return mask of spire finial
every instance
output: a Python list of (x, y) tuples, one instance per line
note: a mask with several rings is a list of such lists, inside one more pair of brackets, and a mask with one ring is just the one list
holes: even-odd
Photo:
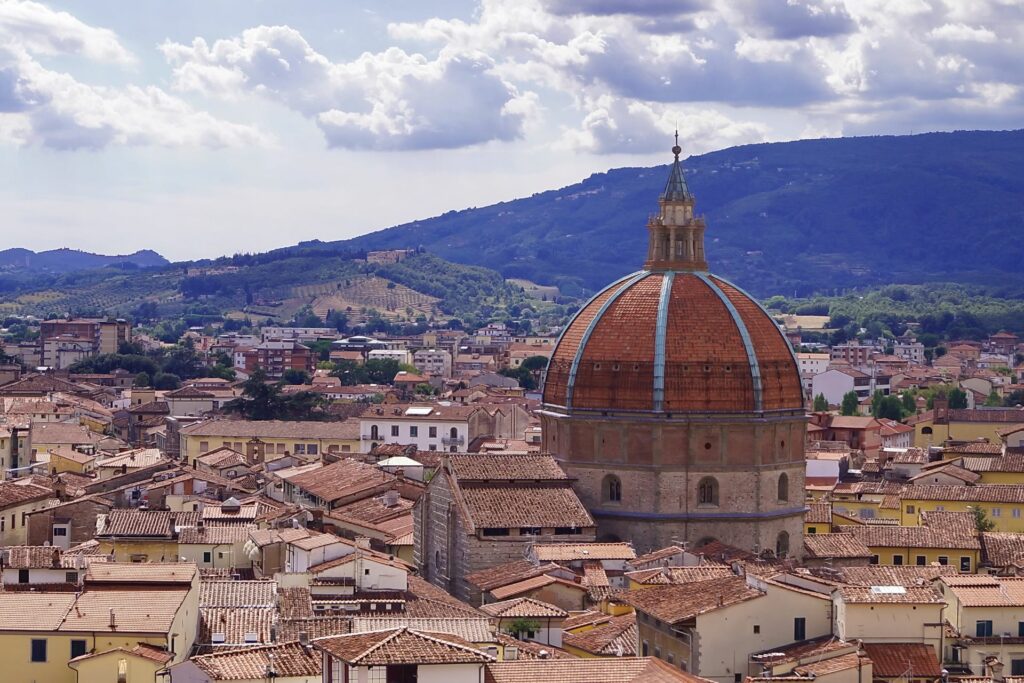
[(676, 129), (675, 134), (675, 143), (671, 151), (672, 151), (675, 157), (676, 161), (678, 161), (681, 151), (681, 147), (679, 146), (678, 133), (678, 129)]

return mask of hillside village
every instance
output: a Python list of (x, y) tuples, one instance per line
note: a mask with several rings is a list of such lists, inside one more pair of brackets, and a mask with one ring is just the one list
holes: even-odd
[[(117, 318), (18, 319), (20, 338), (6, 341), (0, 374), (0, 643), (8, 681), (96, 681), (479, 682), (767, 681), (1020, 683), (1024, 676), (1024, 341), (1007, 332), (925, 348), (910, 327), (900, 338), (805, 344), (799, 329), (784, 328), (732, 284), (704, 272), (703, 229), (679, 166), (678, 147), (643, 271), (618, 281), (582, 307), (562, 334), (527, 334), (497, 322), (468, 331), (444, 327), (413, 335), (346, 335), (329, 326), (262, 326), (250, 330), (188, 329), (172, 344)], [(189, 371), (170, 380), (167, 358)], [(405, 252), (379, 252), (370, 258), (399, 261)], [(159, 369), (138, 360), (161, 357)]]

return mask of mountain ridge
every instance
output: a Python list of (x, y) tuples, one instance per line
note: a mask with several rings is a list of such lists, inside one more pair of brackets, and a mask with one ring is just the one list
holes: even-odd
[(37, 252), (25, 248), (15, 247), (0, 250), (0, 269), (11, 271), (34, 269), (55, 273), (64, 273), (105, 267), (109, 265), (130, 263), (143, 268), (169, 265), (170, 261), (152, 249), (142, 249), (130, 254), (116, 255), (104, 255), (65, 247)]

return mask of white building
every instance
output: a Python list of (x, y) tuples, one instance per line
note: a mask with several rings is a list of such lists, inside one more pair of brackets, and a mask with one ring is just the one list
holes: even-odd
[(876, 390), (881, 390), (884, 395), (888, 395), (890, 391), (890, 377), (885, 375), (877, 376), (872, 376), (849, 367), (834, 367), (813, 377), (811, 390), (813, 396), (824, 395), (826, 400), (832, 405), (840, 405), (844, 395), (853, 390), (859, 399), (871, 397)]
[(452, 356), (448, 351), (437, 349), (419, 349), (413, 355), (413, 364), (421, 373), (431, 376), (437, 376), (448, 378), (452, 377)]
[(261, 331), (261, 341), (267, 341), (273, 339), (279, 340), (308, 341), (315, 341), (319, 339), (335, 339), (339, 337), (337, 330), (333, 328), (321, 327), (264, 327)]
[(478, 407), (438, 403), (440, 404), (402, 406), (398, 405), (381, 406), (364, 414), (360, 419), (360, 452), (368, 453), (375, 444), (414, 444), (418, 450), (463, 452), (472, 439), (481, 435), (476, 414), (487, 412)]
[(801, 380), (802, 388), (805, 395), (809, 395), (813, 387), (813, 378), (827, 370), (830, 362), (830, 354), (826, 353), (798, 353), (796, 354)]
[(406, 349), (373, 349), (367, 355), (369, 360), (374, 360), (393, 359), (402, 364), (408, 365), (412, 364), (412, 354)]

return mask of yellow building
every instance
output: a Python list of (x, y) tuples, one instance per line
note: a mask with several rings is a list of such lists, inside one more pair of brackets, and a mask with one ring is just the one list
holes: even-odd
[(943, 445), (947, 441), (967, 442), (985, 440), (991, 443), (1001, 443), (1000, 434), (1013, 425), (1024, 423), (1024, 413), (1016, 408), (949, 409), (941, 405), (937, 398), (934, 409), (906, 421), (914, 427), (914, 446), (921, 448)]
[(937, 663), (943, 639), (943, 614), (946, 604), (941, 595), (931, 586), (857, 586), (846, 585), (836, 588), (832, 595), (834, 635), (847, 643), (859, 639), (867, 643), (900, 643), (911, 641), (931, 645)]
[(958, 533), (948, 528), (935, 528), (919, 526), (854, 525), (839, 527), (840, 532), (851, 534), (868, 548), (872, 554), (871, 564), (901, 566), (906, 565), (927, 566), (934, 563), (957, 567), (961, 573), (976, 573), (980, 557), (981, 545), (977, 534)]
[(948, 486), (940, 485), (912, 485), (904, 488), (902, 495), (902, 509), (901, 524), (909, 526), (919, 524), (919, 513), (936, 511), (955, 512), (972, 512), (974, 508), (981, 508), (995, 525), (994, 531), (1024, 532), (1024, 487), (1013, 485)]
[(173, 658), (172, 654), (162, 648), (144, 643), (140, 643), (133, 648), (117, 647), (109, 650), (83, 655), (69, 661), (68, 666), (76, 672), (78, 683), (88, 683), (94, 681), (123, 681), (123, 683), (151, 683), (158, 680), (157, 673), (163, 671)]
[(189, 462), (216, 448), (227, 447), (244, 454), (255, 463), (272, 454), (289, 454), (316, 458), (325, 453), (358, 453), (360, 449), (359, 425), (357, 420), (337, 422), (302, 421), (279, 421), (210, 420), (188, 425), (180, 430), (180, 451), (182, 458)]
[(97, 456), (65, 447), (48, 450), (50, 474), (69, 472), (79, 474), (86, 474), (94, 470)]
[(581, 628), (564, 632), (562, 639), (562, 648), (574, 656), (583, 658), (625, 656), (637, 656), (638, 633), (635, 612), (626, 615), (615, 617), (609, 617), (602, 623), (590, 623)]
[(196, 512), (182, 512), (115, 509), (98, 522), (98, 532), (95, 537), (99, 544), (100, 552), (106, 554), (112, 553), (116, 562), (176, 562), (180, 556), (178, 537), (181, 528), (196, 526), (200, 514)]
[(57, 502), (52, 490), (43, 486), (32, 483), (26, 480), (4, 481), (0, 483), (0, 546), (27, 545), (27, 515)]
[(244, 525), (218, 526), (187, 527), (179, 532), (178, 541), (178, 554), (187, 561), (193, 562), (199, 567), (205, 569), (212, 568), (225, 569), (248, 568), (252, 566), (252, 561), (244, 551), (244, 546), (249, 537), (249, 531), (256, 527)]

